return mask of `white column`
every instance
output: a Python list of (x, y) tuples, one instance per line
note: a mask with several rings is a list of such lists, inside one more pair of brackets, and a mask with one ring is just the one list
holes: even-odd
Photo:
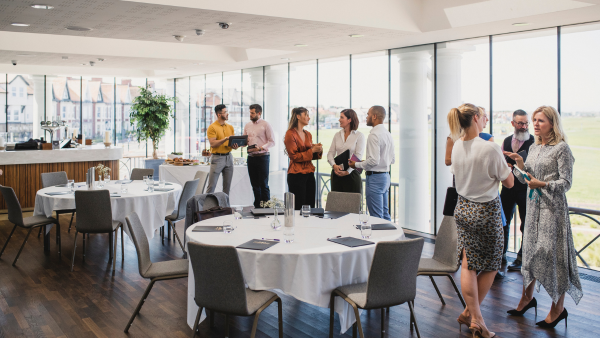
[(435, 188), (437, 197), (437, 210), (435, 211), (438, 229), (443, 219), (443, 209), (447, 188), (452, 186), (452, 175), (449, 168), (445, 164), (445, 152), (447, 136), (450, 134), (447, 116), (451, 108), (459, 107), (462, 103), (461, 85), (461, 62), (463, 50), (443, 48), (444, 44), (439, 44), (437, 52), (437, 138), (436, 142), (437, 152), (437, 183)]
[[(34, 139), (38, 139), (44, 136), (44, 133), (40, 126), (40, 122), (44, 120), (44, 79), (44, 75), (32, 75), (34, 95), (33, 96), (32, 124), (32, 134)], [(50, 109), (50, 106), (47, 106), (47, 109)]]
[(431, 56), (428, 50), (398, 54), (400, 67), (400, 91), (399, 124), (400, 131), (399, 156), (396, 160), (399, 164), (399, 211), (398, 216), (400, 226), (420, 231), (431, 232), (429, 221), (430, 213), (430, 203), (428, 191), (431, 179), (428, 168), (429, 144), (428, 133), (428, 78), (431, 62)]
[(264, 114), (265, 120), (271, 124), (274, 134), (275, 146), (270, 151), (270, 172), (278, 171), (287, 168), (288, 157), (284, 153), (283, 139), (287, 129), (288, 117), (288, 90), (287, 86), (288, 80), (287, 67), (270, 68), (265, 75), (265, 91)]

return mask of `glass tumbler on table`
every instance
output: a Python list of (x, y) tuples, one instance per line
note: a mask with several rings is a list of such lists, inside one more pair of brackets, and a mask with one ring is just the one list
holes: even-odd
[(159, 188), (163, 189), (164, 188), (165, 188), (166, 183), (164, 179), (160, 179), (159, 182)]
[(233, 225), (235, 230), (236, 229), (237, 229), (238, 224), (240, 223), (243, 217), (242, 212), (242, 207), (238, 206), (236, 207), (234, 207), (234, 217), (235, 221)]
[(120, 188), (121, 194), (126, 194), (128, 191), (128, 185), (126, 183), (122, 183), (121, 186), (121, 190)]
[(146, 183), (148, 187), (148, 192), (152, 193), (153, 191), (154, 193), (154, 182), (150, 176), (146, 181)]
[(359, 213), (359, 217), (360, 225), (361, 235), (364, 239), (368, 239), (371, 237), (372, 231), (371, 224), (368, 223), (369, 217), (369, 216), (366, 211), (360, 211)]
[(68, 180), (67, 185), (67, 186), (70, 190), (72, 192), (76, 191), (75, 190), (74, 180)]
[(303, 217), (309, 217), (311, 212), (311, 208), (310, 205), (303, 205), (302, 208), (302, 213)]
[(223, 232), (226, 234), (232, 234), (230, 233), (234, 230), (233, 226), (233, 222), (231, 221), (224, 221), (223, 224)]
[(104, 177), (104, 184), (105, 186), (109, 184), (110, 182), (110, 176), (109, 174), (105, 174)]

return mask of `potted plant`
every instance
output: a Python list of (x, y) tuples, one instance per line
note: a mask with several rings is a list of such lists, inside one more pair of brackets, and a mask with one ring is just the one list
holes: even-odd
[(174, 118), (172, 111), (173, 107), (168, 103), (173, 102), (177, 102), (177, 98), (171, 97), (151, 91), (143, 87), (140, 87), (140, 95), (134, 98), (132, 108), (131, 106), (130, 121), (131, 125), (134, 126), (133, 134), (138, 142), (145, 141), (149, 139), (152, 141), (153, 153), (152, 152), (153, 159), (158, 159), (157, 151), (159, 142), (169, 128), (169, 118)]

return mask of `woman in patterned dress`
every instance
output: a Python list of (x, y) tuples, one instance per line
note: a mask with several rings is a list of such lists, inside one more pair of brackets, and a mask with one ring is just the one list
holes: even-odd
[[(509, 188), (513, 186), (514, 179), (498, 145), (492, 142), (488, 142), (479, 137), (485, 123), (484, 114), (476, 106), (467, 103), (450, 110), (448, 118), (452, 138), (458, 140), (453, 144), (451, 171), (455, 176), (457, 192), (459, 196), (454, 215), (458, 233), (458, 259), (462, 261), (461, 280), (461, 287), (467, 306), (457, 320), (461, 324), (467, 324), (475, 336), (494, 337), (495, 333), (488, 331), (481, 313), (480, 305), (492, 285), (496, 272), (500, 268), (504, 242), (498, 186), (500, 182)], [(465, 135), (458, 139), (461, 132)]]
[(563, 131), (559, 114), (553, 107), (541, 106), (533, 112), (532, 118), (535, 134), (535, 144), (531, 146), (526, 162), (517, 154), (508, 152), (504, 154), (515, 160), (519, 168), (525, 171), (529, 178), (528, 182), (514, 169), (515, 175), (522, 182), (528, 184), (527, 214), (525, 224), (527, 235), (523, 244), (523, 264), (521, 270), (523, 277), (523, 289), (521, 299), (516, 309), (508, 311), (509, 315), (522, 315), (528, 308), (537, 307), (537, 302), (533, 295), (534, 285), (539, 293), (541, 284), (553, 300), (552, 306), (545, 320), (535, 324), (544, 327), (553, 327), (563, 319), (567, 319), (568, 313), (564, 306), (565, 293), (569, 293), (577, 305), (583, 294), (577, 267), (576, 256), (571, 229), (566, 193), (571, 188), (574, 158), (566, 141), (566, 137)]

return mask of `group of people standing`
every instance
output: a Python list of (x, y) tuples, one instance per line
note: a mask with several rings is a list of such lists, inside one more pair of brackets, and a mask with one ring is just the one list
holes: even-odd
[[(510, 315), (521, 316), (530, 308), (537, 308), (537, 302), (533, 295), (533, 288), (543, 286), (552, 299), (552, 306), (545, 320), (535, 323), (541, 327), (553, 327), (569, 315), (564, 306), (564, 297), (567, 292), (577, 304), (583, 295), (579, 277), (565, 193), (571, 188), (574, 158), (566, 141), (559, 113), (551, 106), (542, 106), (535, 110), (531, 116), (535, 137), (529, 134), (527, 113), (521, 110), (514, 111), (512, 124), (516, 132), (504, 140), (501, 147), (489, 140), (492, 135), (482, 133), (488, 118), (484, 110), (472, 104), (466, 103), (449, 111), (448, 118), (451, 134), (448, 141), (451, 150), (446, 155), (446, 162), (454, 176), (458, 199), (454, 213), (458, 234), (458, 260), (462, 263), (461, 278), (461, 287), (467, 306), (457, 319), (458, 323), (467, 325), (473, 333), (483, 337), (494, 337), (494, 333), (489, 331), (481, 314), (480, 306), (505, 258), (510, 223), (515, 205), (519, 208), (523, 241), (517, 260), (509, 267), (512, 271), (520, 268), (523, 278), (523, 287), (521, 300), (515, 309), (507, 311)], [(497, 190), (500, 183), (503, 187), (499, 197)]]
[[(386, 117), (386, 109), (380, 106), (372, 106), (367, 113), (367, 125), (373, 127), (367, 139), (358, 129), (359, 121), (356, 111), (349, 109), (341, 110), (339, 120), (341, 129), (334, 137), (327, 156), (328, 163), (332, 166), (331, 191), (362, 193), (362, 179), (357, 168), (366, 171), (366, 200), (370, 215), (390, 220), (388, 201), (390, 182), (389, 168), (395, 161), (394, 148), (392, 136), (383, 124)], [(300, 210), (303, 204), (315, 207), (316, 188), (315, 167), (311, 161), (323, 158), (323, 144), (313, 143), (312, 134), (304, 128), (310, 123), (309, 111), (304, 106), (292, 109), (287, 130), (284, 137), (285, 152), (289, 159), (287, 175), (288, 190), (295, 194), (295, 209)], [(249, 107), (251, 121), (244, 126), (244, 135), (248, 135), (248, 170), (254, 195), (254, 208), (260, 208), (260, 202), (270, 200), (269, 177), (269, 149), (275, 146), (274, 133), (269, 123), (262, 118), (262, 107), (256, 103)], [(229, 195), (233, 171), (233, 157), (230, 150), (238, 149), (236, 145), (229, 146), (229, 137), (235, 135), (233, 126), (227, 123), (228, 113), (225, 105), (216, 105), (215, 110), (217, 120), (208, 127), (207, 134), (212, 154), (207, 193), (214, 192), (219, 176), (223, 173), (223, 191)], [(349, 161), (347, 170), (341, 165), (335, 164), (335, 157), (347, 151), (363, 161)]]

